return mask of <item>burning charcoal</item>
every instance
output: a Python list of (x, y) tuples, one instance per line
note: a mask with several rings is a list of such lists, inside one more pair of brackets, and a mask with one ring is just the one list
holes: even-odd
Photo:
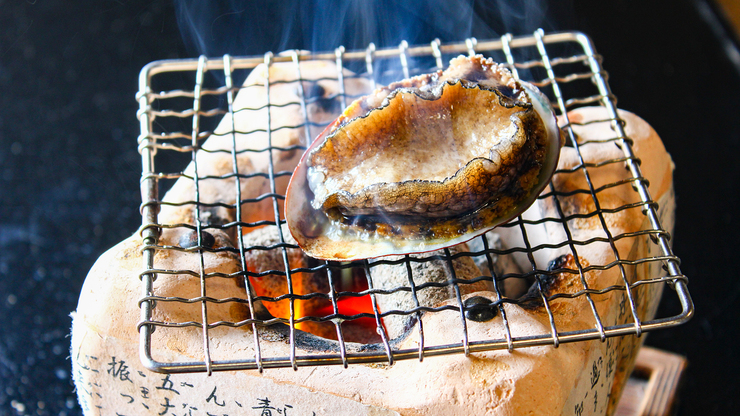
[[(446, 259), (425, 260), (431, 257), (437, 256), (444, 257), (443, 251), (420, 255), (412, 255), (411, 258), (426, 259), (420, 262), (410, 260), (409, 263), (419, 305), (418, 306), (432, 308), (448, 299), (456, 297), (455, 288), (451, 281), (452, 276)], [(378, 289), (393, 291), (389, 294), (380, 294), (376, 296), (378, 306), (382, 314), (393, 310), (406, 311), (418, 308), (411, 292), (407, 267), (405, 261), (399, 264), (376, 264), (371, 267), (374, 287)], [(405, 334), (415, 321), (416, 313), (391, 314), (383, 318), (383, 323), (390, 339), (395, 339)], [(470, 257), (462, 256), (450, 261), (455, 273), (454, 278), (461, 280), (469, 280), (481, 277), (481, 272)], [(490, 281), (483, 280), (473, 283), (458, 283), (458, 287), (462, 295), (480, 291), (491, 290), (492, 285)], [(451, 255), (468, 250), (465, 243), (450, 249)], [(384, 260), (397, 261), (404, 257), (383, 257)]]
[(325, 87), (317, 82), (310, 84), (306, 91), (306, 103), (313, 104), (318, 108), (316, 109), (326, 113), (337, 114), (341, 112), (341, 106), (336, 96), (329, 96)]
[[(261, 302), (272, 316), (289, 319), (290, 315), (290, 300), (285, 296), (290, 293), (283, 254), (286, 250), (289, 270), (309, 267), (308, 259), (299, 248), (283, 248), (280, 244), (280, 238), (277, 227), (271, 226), (258, 229), (243, 236), (243, 243), (246, 249), (245, 259), (249, 272), (260, 275), (249, 277), (256, 296), (271, 298), (283, 298), (277, 301), (267, 300)], [(291, 272), (292, 293), (297, 296), (318, 293), (329, 293), (329, 285), (325, 270), (316, 272)], [(295, 320), (305, 316), (317, 316), (314, 312), (330, 305), (330, 301), (323, 297), (313, 297), (306, 299), (295, 299), (293, 303)], [(336, 338), (334, 325), (327, 322), (306, 321), (296, 325), (297, 329), (313, 333), (325, 338)], [(283, 237), (287, 244), (294, 245), (295, 243), (286, 227), (282, 227)]]
[(476, 322), (484, 322), (489, 321), (495, 317), (497, 313), (497, 308), (490, 303), (492, 303), (490, 299), (480, 296), (475, 296), (465, 300), (464, 305), (466, 318)]
[[(542, 291), (546, 294), (551, 286), (558, 276), (557, 274), (538, 274), (536, 280), (530, 287), (526, 294), (521, 297), (520, 300), (529, 303), (541, 303), (540, 286)], [(573, 260), (572, 255), (566, 254), (557, 257), (549, 262), (546, 271), (553, 272), (564, 267)]]
[[(179, 242), (180, 247), (187, 249), (187, 248), (198, 247), (198, 235), (196, 230), (193, 230), (184, 234), (180, 237)], [(201, 248), (213, 248), (216, 242), (214, 236), (210, 233), (206, 231), (201, 231)]]

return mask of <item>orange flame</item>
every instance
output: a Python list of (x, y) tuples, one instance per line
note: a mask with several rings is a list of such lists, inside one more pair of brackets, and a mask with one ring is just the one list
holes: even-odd
[[(311, 298), (306, 300), (298, 299), (293, 299), (294, 321), (308, 316), (320, 318), (334, 314), (334, 310), (331, 300), (322, 298)], [(376, 322), (374, 318), (365, 317), (342, 322), (345, 341), (370, 342), (376, 337)], [(257, 296), (277, 298), (288, 293), (287, 280), (281, 276), (251, 277), (252, 285)], [(358, 296), (344, 296), (337, 299), (337, 311), (339, 315), (351, 316), (364, 313), (373, 315), (372, 301), (370, 295)], [(315, 322), (310, 320), (295, 324), (295, 328), (328, 339), (337, 339), (336, 326), (331, 322)], [(309, 279), (327, 278), (310, 273), (295, 273), (291, 275), (292, 289), (293, 295), (305, 295), (316, 292), (316, 284)], [(272, 316), (290, 320), (290, 298), (277, 301), (263, 301), (264, 305)], [(362, 285), (363, 279), (354, 279), (351, 287), (343, 286), (340, 290), (345, 291), (360, 292), (368, 288)]]

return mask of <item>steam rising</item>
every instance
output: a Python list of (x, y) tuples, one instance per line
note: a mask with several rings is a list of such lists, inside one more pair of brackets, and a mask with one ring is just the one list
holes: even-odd
[(397, 46), (403, 39), (412, 44), (424, 44), (438, 37), (442, 42), (460, 41), (472, 36), (481, 39), (494, 38), (508, 32), (516, 34), (530, 33), (540, 27), (546, 30), (560, 30), (556, 23), (570, 12), (569, 2), (558, 2), (558, 9), (550, 9), (546, 0), (501, 0), (485, 1), (463, 0), (436, 0), (424, 1), (402, 0), (238, 0), (219, 1), (179, 0), (174, 2), (179, 26), (186, 46), (192, 55), (220, 56), (227, 53), (234, 55), (258, 55), (268, 51), (277, 52), (288, 49), (299, 49), (315, 51), (329, 51), (342, 44), (348, 49), (364, 49), (371, 41), (379, 47)]

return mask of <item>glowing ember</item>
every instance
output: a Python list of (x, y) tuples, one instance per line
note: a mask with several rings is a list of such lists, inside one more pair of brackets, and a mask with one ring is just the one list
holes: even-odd
[[(322, 318), (334, 315), (341, 315), (351, 317), (363, 314), (373, 315), (372, 301), (370, 295), (356, 296), (339, 296), (336, 302), (337, 310), (335, 314), (331, 300), (321, 297), (310, 297), (306, 299), (293, 299), (294, 322), (305, 317)], [(270, 300), (263, 300), (263, 304), (272, 316), (288, 320), (290, 316), (290, 301), (288, 297), (287, 282), (283, 276), (268, 275), (261, 277), (252, 277), (251, 281), (255, 294), (260, 297), (279, 299), (274, 301)], [(374, 317), (359, 317), (341, 322), (342, 335), (345, 341), (351, 342), (372, 343), (380, 340), (376, 330), (376, 322)], [(291, 277), (293, 294), (298, 296), (329, 292), (319, 292), (316, 290), (324, 285), (328, 286), (328, 281), (325, 273), (293, 273)], [(344, 269), (335, 283), (335, 291), (340, 292), (360, 293), (368, 289), (366, 279), (349, 269)], [(335, 323), (331, 321), (319, 322), (308, 320), (296, 323), (295, 328), (328, 339), (338, 340)]]

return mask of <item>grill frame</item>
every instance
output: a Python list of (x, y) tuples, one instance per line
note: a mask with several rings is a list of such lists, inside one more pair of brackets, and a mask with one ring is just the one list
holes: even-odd
[[(410, 46), (404, 41), (396, 48), (376, 49), (371, 43), (365, 51), (345, 51), (342, 46), (329, 53), (275, 55), (269, 52), (263, 57), (237, 57), (225, 56), (221, 59), (170, 60), (153, 62), (142, 69), (139, 80), (139, 118), (141, 134), (138, 139), (143, 166), (141, 182), (142, 202), (141, 208), (144, 269), (141, 274), (140, 323), (140, 359), (150, 370), (166, 373), (256, 369), (325, 365), (342, 365), (383, 362), (391, 364), (395, 361), (450, 354), (466, 354), (497, 349), (509, 349), (574, 342), (629, 335), (636, 335), (685, 323), (693, 314), (693, 304), (687, 288), (688, 279), (679, 270), (680, 259), (672, 253), (669, 233), (661, 226), (656, 204), (653, 200), (617, 113), (616, 100), (609, 87), (606, 73), (591, 41), (584, 33), (570, 32), (546, 34), (540, 30), (529, 36), (504, 35), (500, 39), (481, 41), (471, 38), (459, 43), (443, 44), (436, 40), (427, 45)], [(230, 326), (251, 326), (257, 353), (254, 357), (229, 360), (212, 360), (210, 354), (211, 330), (214, 324), (157, 322), (152, 320), (153, 309), (158, 301), (200, 303), (202, 307), (202, 322), (208, 322), (207, 305), (215, 300), (207, 297), (203, 267), (198, 271), (157, 270), (154, 258), (158, 250), (172, 249), (157, 245), (161, 229), (174, 225), (160, 224), (157, 217), (160, 204), (159, 181), (175, 177), (155, 170), (155, 160), (159, 151), (195, 152), (204, 138), (200, 123), (202, 116), (212, 116), (220, 111), (202, 110), (200, 104), (203, 96), (225, 94), (229, 112), (237, 89), (231, 76), (235, 69), (250, 69), (258, 65), (314, 59), (334, 61), (340, 69), (348, 62), (365, 61), (368, 76), (375, 82), (374, 63), (386, 59), (399, 59), (403, 78), (414, 74), (408, 60), (418, 57), (432, 58), (439, 69), (443, 67), (443, 55), (501, 53), (513, 74), (533, 70), (545, 71), (546, 77), (534, 85), (549, 91), (555, 107), (560, 113), (584, 105), (601, 105), (609, 111), (617, 140), (625, 155), (624, 159), (611, 163), (624, 163), (632, 176), (631, 182), (641, 201), (640, 205), (651, 227), (643, 231), (660, 250), (661, 256), (649, 259), (621, 260), (614, 245), (615, 239), (604, 222), (604, 211), (598, 207), (596, 191), (590, 181), (588, 190), (597, 205), (597, 214), (618, 260), (609, 267), (618, 267), (628, 288), (609, 288), (605, 290), (625, 290), (634, 323), (604, 326), (593, 304), (592, 296), (603, 292), (587, 289), (576, 296), (584, 296), (590, 304), (595, 318), (595, 328), (559, 333), (543, 292), (539, 291), (550, 318), (551, 332), (537, 336), (513, 337), (506, 318), (504, 303), (497, 304), (506, 328), (506, 338), (486, 341), (468, 341), (465, 314), (459, 306), (463, 331), (462, 343), (446, 345), (425, 345), (423, 335), (418, 349), (396, 349), (381, 329), (382, 347), (378, 351), (363, 353), (347, 353), (339, 331), (339, 354), (296, 355), (296, 321), (293, 313), (284, 323), (288, 325), (291, 355), (281, 357), (263, 357), (259, 348), (259, 326), (283, 322), (278, 319), (266, 322), (254, 318), (240, 323), (220, 324)], [(200, 326), (202, 333), (204, 360), (185, 362), (160, 362), (153, 358), (152, 334), (158, 326)], [(641, 322), (637, 315), (637, 302), (631, 290), (642, 284), (664, 284), (674, 289), (682, 310), (673, 316)], [(153, 284), (157, 276), (177, 272), (191, 273), (201, 279), (201, 297), (193, 299), (165, 299), (154, 294)], [(171, 137), (190, 141), (190, 145), (169, 145), (164, 135), (155, 135), (153, 125), (159, 117), (193, 118), (190, 134), (174, 133)], [(152, 92), (152, 79), (163, 73), (195, 72), (194, 90), (173, 90), (157, 93)], [(628, 283), (624, 268), (646, 261), (659, 261), (667, 274), (661, 278)], [(590, 78), (596, 88), (597, 94), (569, 99), (561, 90), (561, 85)], [(192, 110), (177, 112), (154, 109), (152, 104), (172, 97), (193, 98)], [(521, 229), (525, 244), (524, 251), (538, 273), (532, 253), (541, 248), (530, 246), (525, 227), (533, 222), (520, 217), (510, 225)], [(203, 89), (206, 71), (224, 71), (224, 86), (216, 89)], [(580, 53), (550, 58), (548, 48), (563, 44), (578, 45)], [(558, 76), (555, 69), (558, 65), (583, 64), (587, 72)], [(371, 296), (378, 296), (372, 284), (371, 262), (363, 261), (361, 267), (365, 268)], [(521, 61), (515, 58), (515, 52), (536, 50), (539, 58)], [(345, 107), (350, 100), (343, 90), (343, 72), (337, 74), (340, 87), (339, 98)], [(242, 301), (248, 304), (254, 317), (254, 298), (247, 290)], [(277, 219), (279, 198), (272, 187), (271, 194)], [(453, 256), (448, 249), (440, 259), (448, 263), (450, 270)], [(427, 308), (405, 311), (408, 315), (437, 311)], [(197, 219), (193, 228), (200, 237), (203, 225)], [(245, 248), (240, 245), (243, 274), (247, 275), (243, 252)], [(573, 131), (566, 127), (569, 140), (577, 147)], [(382, 315), (373, 301), (375, 319), (379, 322)], [(269, 176), (273, 185), (276, 173), (270, 164)], [(458, 286), (454, 283), (458, 305), (462, 302)], [(336, 306), (336, 294), (333, 287), (330, 293), (332, 304)], [(288, 293), (292, 311), (294, 294)], [(306, 99), (300, 102), (305, 115)], [(583, 169), (588, 177), (588, 167), (584, 162)], [(201, 217), (195, 203), (196, 219)], [(196, 176), (196, 202), (199, 181)], [(571, 238), (567, 243), (576, 251)], [(545, 194), (556, 191), (551, 186)], [(265, 86), (269, 98), (269, 83)]]

